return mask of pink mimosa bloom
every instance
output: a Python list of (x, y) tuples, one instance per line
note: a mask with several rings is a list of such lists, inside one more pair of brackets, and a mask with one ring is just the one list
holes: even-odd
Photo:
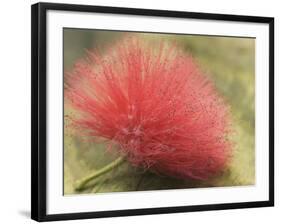
[(213, 85), (198, 68), (193, 59), (174, 46), (163, 42), (157, 46), (153, 46), (138, 38), (124, 38), (102, 55), (94, 52), (89, 52), (87, 59), (78, 62), (69, 76), (66, 98), (72, 107), (80, 116), (73, 117), (73, 122), (78, 129), (86, 131), (88, 136), (104, 138), (118, 145), (117, 149), (134, 166), (146, 168), (158, 173), (178, 178), (188, 178), (205, 180), (221, 172), (227, 164), (232, 147), (227, 138), (229, 130), (229, 115), (228, 108), (216, 91)]

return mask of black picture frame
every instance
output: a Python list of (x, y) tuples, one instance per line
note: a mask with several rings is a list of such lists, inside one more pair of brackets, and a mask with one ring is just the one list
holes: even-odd
[[(31, 172), (32, 176), (31, 185), (31, 218), (37, 221), (48, 221), (108, 217), (140, 215), (185, 212), (213, 210), (274, 206), (274, 18), (268, 17), (263, 17), (219, 14), (156, 10), (146, 9), (128, 8), (110, 7), (68, 4), (42, 3), (32, 4), (31, 23), (32, 27), (31, 34), (31, 55), (32, 63), (31, 68), (32, 77), (31, 90), (32, 96), (31, 115), (32, 139)], [(47, 215), (46, 210), (46, 144), (47, 116), (46, 112), (47, 108), (46, 101), (46, 40), (47, 36), (46, 25), (46, 14), (48, 10), (57, 10), (81, 12), (95, 12), (116, 14), (164, 17), (187, 18), (213, 20), (249, 22), (269, 24), (269, 120), (269, 200), (263, 201), (237, 203), (215, 204), (189, 206), (167, 207), (123, 210), (61, 214)]]

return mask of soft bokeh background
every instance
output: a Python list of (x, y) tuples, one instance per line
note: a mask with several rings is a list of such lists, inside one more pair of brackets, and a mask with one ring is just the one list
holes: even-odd
[[(183, 181), (161, 176), (131, 167), (130, 164), (124, 164), (111, 172), (92, 182), (88, 188), (82, 192), (75, 192), (74, 187), (77, 181), (113, 161), (116, 155), (105, 153), (105, 145), (86, 142), (80, 137), (75, 135), (67, 128), (65, 128), (64, 145), (64, 194), (85, 193), (116, 192), (121, 191), (152, 190), (199, 187), (232, 186), (243, 185), (250, 185), (255, 183), (255, 146), (254, 148), (255, 119), (255, 39), (249, 38), (202, 36), (194, 35), (142, 34), (138, 34), (149, 40), (153, 41), (161, 39), (172, 41), (176, 41), (180, 47), (193, 56), (204, 72), (212, 79), (218, 90), (225, 100), (230, 106), (233, 119), (233, 133), (231, 137), (235, 146), (233, 158), (229, 167), (223, 175), (208, 181)], [(107, 47), (122, 37), (126, 32), (97, 31), (93, 30), (69, 29), (64, 29), (64, 71), (70, 71), (77, 60), (86, 56), (86, 49), (91, 49), (98, 48), (103, 51), (106, 51)], [(70, 109), (65, 105), (65, 115), (70, 114)]]

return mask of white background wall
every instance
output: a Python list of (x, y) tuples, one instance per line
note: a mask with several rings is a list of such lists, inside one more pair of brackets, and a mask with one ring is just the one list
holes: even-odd
[[(29, 218), (30, 212), (30, 5), (36, 1), (13, 0), (9, 1), (1, 1), (0, 10), (0, 95), (0, 223), (35, 223)], [(276, 115), (275, 120), (275, 146), (276, 176), (276, 206), (272, 208), (243, 209), (219, 211), (142, 216), (100, 219), (92, 220), (78, 220), (59, 223), (94, 223), (98, 224), (117, 223), (127, 224), (132, 223), (199, 223), (229, 223), (280, 223), (281, 215), (280, 180), (280, 152), (281, 142), (279, 136), (281, 125), (279, 114), (281, 113), (281, 93), (280, 63), (280, 43), (281, 37), (280, 24), (281, 20), (280, 7), (277, 0), (258, 1), (244, 0), (192, 0), (157, 0), (71, 0), (65, 1), (59, 0), (63, 3), (70, 3), (100, 5), (147, 8), (202, 12), (267, 16), (275, 17), (275, 84), (276, 88), (275, 95), (275, 111)]]

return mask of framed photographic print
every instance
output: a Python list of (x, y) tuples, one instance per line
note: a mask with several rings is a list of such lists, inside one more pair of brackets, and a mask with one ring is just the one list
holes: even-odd
[(257, 207), (274, 206), (274, 24), (274, 18), (173, 11), (46, 3), (39, 3), (32, 6), (32, 219), (43, 221), (105, 217)]

